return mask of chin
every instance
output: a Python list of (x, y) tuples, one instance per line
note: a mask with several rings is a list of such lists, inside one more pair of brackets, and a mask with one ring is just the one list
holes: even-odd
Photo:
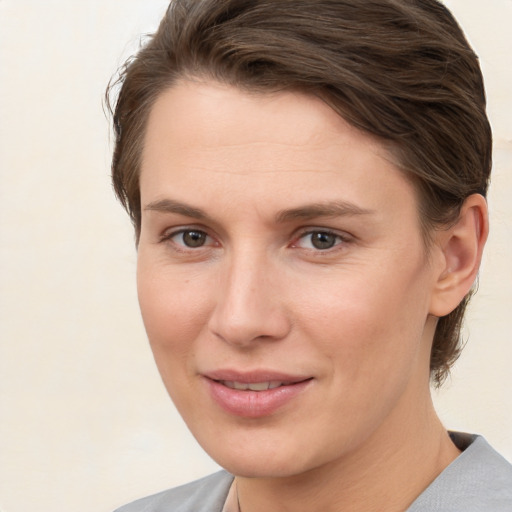
[(332, 449), (325, 450), (325, 446), (315, 446), (310, 435), (305, 438), (301, 436), (295, 437), (289, 429), (285, 432), (264, 432), (251, 429), (253, 431), (229, 431), (217, 436), (196, 437), (203, 448), (213, 460), (230, 473), (237, 476), (249, 478), (285, 478), (300, 475), (329, 462), (332, 457)]
[(247, 478), (282, 478), (291, 477), (305, 472), (310, 468), (302, 466), (288, 457), (283, 460), (276, 457), (267, 457), (249, 458), (246, 454), (242, 458), (230, 457), (217, 458), (216, 460), (225, 470), (234, 475)]

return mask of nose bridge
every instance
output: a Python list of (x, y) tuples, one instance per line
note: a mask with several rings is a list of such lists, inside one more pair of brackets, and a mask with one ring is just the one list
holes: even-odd
[(289, 328), (289, 323), (276, 280), (276, 269), (268, 255), (264, 250), (256, 250), (248, 246), (232, 252), (230, 256), (225, 263), (216, 295), (217, 299), (215, 307), (210, 320), (210, 328), (213, 333), (231, 344), (243, 345), (258, 339), (278, 339), (285, 336)]

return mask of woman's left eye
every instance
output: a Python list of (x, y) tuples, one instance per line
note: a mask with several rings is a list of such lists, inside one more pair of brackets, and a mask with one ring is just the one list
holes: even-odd
[(343, 237), (338, 234), (329, 231), (321, 230), (315, 230), (303, 234), (297, 241), (294, 246), (307, 249), (311, 249), (321, 251), (329, 250), (345, 241)]

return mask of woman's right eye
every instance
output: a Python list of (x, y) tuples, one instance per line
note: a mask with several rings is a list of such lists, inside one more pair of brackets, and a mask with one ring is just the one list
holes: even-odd
[(171, 241), (177, 245), (182, 247), (191, 249), (203, 247), (203, 246), (212, 244), (212, 239), (204, 231), (196, 229), (183, 229), (176, 232), (164, 234), (161, 240), (164, 241)]

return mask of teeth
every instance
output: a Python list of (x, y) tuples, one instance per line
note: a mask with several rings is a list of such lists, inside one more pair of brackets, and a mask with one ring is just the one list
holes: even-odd
[(274, 389), (282, 385), (287, 384), (281, 381), (271, 381), (256, 383), (244, 383), (233, 381), (222, 381), (222, 384), (232, 389), (241, 390), (262, 391), (270, 389)]
[(269, 384), (271, 383), (263, 382), (261, 383), (251, 383), (246, 385), (245, 389), (247, 389), (253, 391), (263, 391), (269, 389)]

